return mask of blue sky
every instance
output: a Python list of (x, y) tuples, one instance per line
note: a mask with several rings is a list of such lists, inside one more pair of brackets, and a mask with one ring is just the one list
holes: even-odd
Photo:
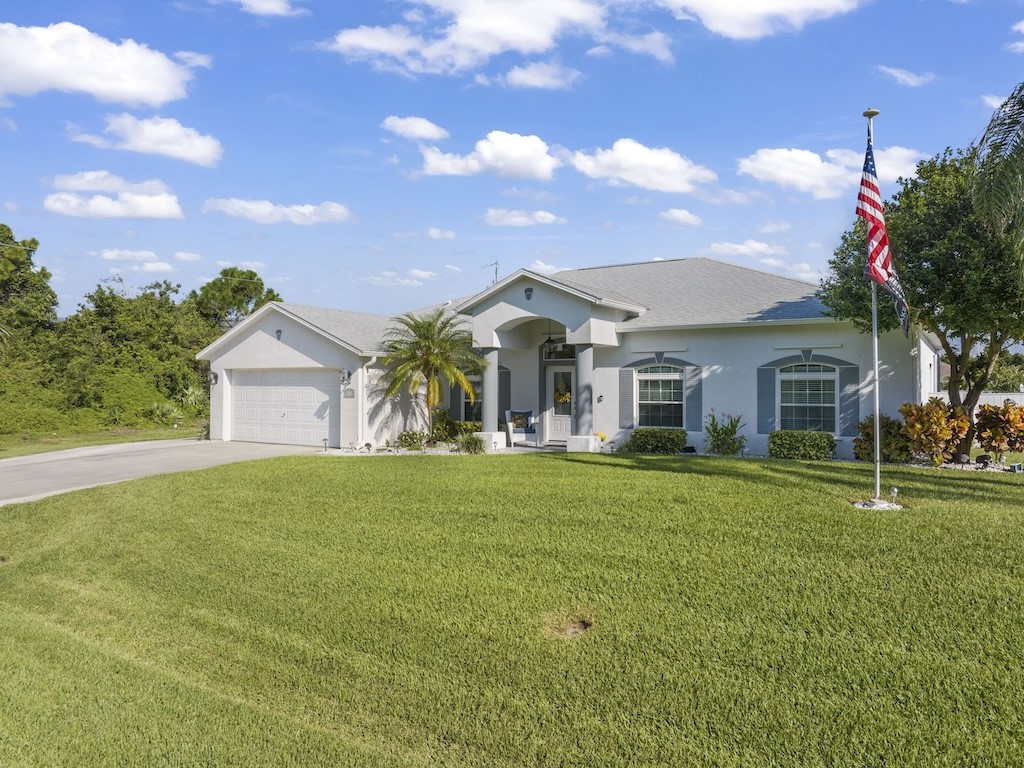
[(35, 262), (51, 270), (63, 313), (70, 313), (97, 283), (118, 272), (130, 288), (166, 278), (189, 292), (228, 266), (252, 267), (290, 302), (389, 315), (474, 293), (522, 267), (540, 271), (703, 255), (817, 283), (853, 214), (866, 133), (863, 110), (876, 106), (875, 155), (884, 197), (925, 157), (976, 141), (1000, 101), (1024, 78), (1024, 3), (1013, 0), (398, 0), (89, 0), (38, 0), (9, 5), (0, 17), (0, 218), (20, 237), (40, 240)]

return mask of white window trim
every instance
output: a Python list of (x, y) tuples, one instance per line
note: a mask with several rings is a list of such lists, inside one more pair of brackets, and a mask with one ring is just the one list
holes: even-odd
[[(638, 428), (649, 428), (640, 423), (640, 397), (642, 381), (676, 379), (682, 382), (682, 399), (678, 402), (681, 406), (681, 416), (679, 425), (670, 427), (656, 427), (668, 429), (684, 429), (686, 422), (686, 394), (687, 374), (685, 368), (669, 363), (650, 363), (635, 369), (634, 377), (634, 422)], [(654, 368), (672, 368), (676, 374), (666, 372), (644, 373), (645, 369)], [(673, 402), (671, 401), (655, 401), (660, 402)]]
[[(803, 363), (789, 363), (777, 369), (776, 374), (776, 423), (780, 429), (784, 429), (782, 418), (782, 382), (799, 380), (808, 381), (832, 380), (834, 384), (834, 400), (831, 406), (827, 404), (791, 404), (794, 405), (812, 405), (816, 407), (831, 407), (834, 413), (833, 421), (834, 429), (830, 432), (821, 431), (823, 434), (840, 435), (840, 403), (839, 368), (828, 363), (813, 362)], [(816, 365), (827, 370), (816, 372), (800, 372), (784, 373), (785, 369), (801, 365)]]

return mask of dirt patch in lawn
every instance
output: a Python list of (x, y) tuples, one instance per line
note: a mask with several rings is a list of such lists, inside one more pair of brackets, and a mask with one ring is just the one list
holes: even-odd
[(549, 614), (544, 621), (544, 633), (549, 636), (564, 639), (575, 639), (594, 630), (595, 623), (593, 618), (579, 614)]

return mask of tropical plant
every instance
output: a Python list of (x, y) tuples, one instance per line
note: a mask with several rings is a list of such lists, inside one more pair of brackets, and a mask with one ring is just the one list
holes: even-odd
[(924, 404), (906, 403), (898, 409), (904, 418), (903, 433), (909, 438), (913, 451), (927, 457), (933, 466), (938, 466), (952, 459), (971, 424), (961, 408), (952, 406), (940, 398), (934, 397)]
[(1009, 402), (999, 406), (986, 404), (980, 407), (976, 416), (977, 437), (979, 445), (985, 450), (1000, 458), (1008, 452), (1024, 452), (1024, 407)]
[(985, 225), (996, 235), (1007, 238), (1018, 262), (1018, 282), (1024, 285), (1024, 82), (1022, 82), (994, 113), (978, 145), (971, 185), (971, 192), (975, 208)]
[(406, 313), (396, 318), (397, 325), (385, 333), (383, 363), (384, 367), (385, 397), (392, 398), (404, 390), (416, 401), (423, 401), (428, 424), (427, 435), (433, 435), (435, 409), (440, 405), (445, 384), (457, 385), (464, 390), (471, 403), (476, 399), (475, 390), (467, 375), (481, 373), (487, 364), (473, 348), (472, 337), (459, 318), (444, 308), (439, 308), (420, 314)]
[(739, 434), (739, 430), (744, 426), (741, 422), (742, 416), (723, 414), (720, 420), (712, 407), (706, 418), (704, 428), (707, 451), (713, 454), (729, 456), (734, 456), (741, 453), (747, 442), (746, 436)]

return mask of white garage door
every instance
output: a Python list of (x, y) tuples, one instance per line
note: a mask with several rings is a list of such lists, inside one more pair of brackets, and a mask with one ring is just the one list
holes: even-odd
[(294, 444), (322, 446), (325, 437), (332, 448), (340, 445), (339, 401), (340, 397), (339, 371), (319, 370), (273, 370), (253, 371), (237, 370), (232, 374), (232, 410), (231, 439), (241, 441)]

